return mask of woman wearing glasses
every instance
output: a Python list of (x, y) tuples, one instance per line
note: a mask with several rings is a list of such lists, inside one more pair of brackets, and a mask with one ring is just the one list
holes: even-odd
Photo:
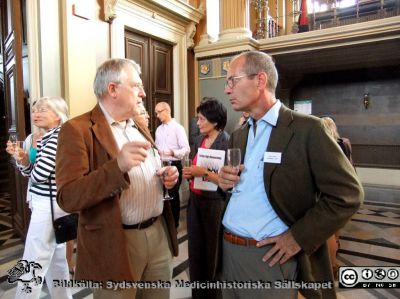
[[(33, 124), (44, 131), (44, 135), (38, 143), (36, 157), (33, 162), (30, 153), (20, 150), (16, 154), (9, 149), (11, 144), (7, 143), (7, 152), (13, 154), (21, 174), (29, 178), (30, 183), (29, 192), (30, 207), (32, 212), (22, 260), (39, 264), (41, 268), (35, 268), (36, 282), (29, 285), (32, 289), (30, 293), (25, 290), (23, 284), (19, 282), (16, 293), (16, 298), (39, 298), (44, 278), (46, 278), (48, 288), (52, 298), (72, 298), (70, 289), (63, 287), (54, 287), (53, 280), (69, 280), (68, 264), (66, 258), (66, 244), (56, 244), (51, 211), (51, 204), (53, 204), (55, 219), (68, 214), (61, 210), (56, 201), (55, 161), (56, 155), (58, 134), (62, 124), (68, 120), (68, 109), (64, 99), (57, 97), (45, 97), (38, 100), (32, 107), (32, 114)], [(25, 275), (32, 277), (32, 271)], [(52, 191), (52, 198), (50, 198), (50, 187)]]
[(143, 103), (144, 102), (141, 102), (137, 104), (137, 112), (140, 117), (141, 120), (146, 127), (150, 126), (149, 125), (149, 121), (150, 117)]
[[(221, 221), (226, 194), (218, 188), (217, 191), (206, 191), (195, 189), (193, 181), (194, 177), (202, 177), (216, 184), (218, 183), (218, 174), (209, 171), (204, 167), (196, 166), (197, 160), (198, 149), (201, 148), (227, 151), (229, 136), (224, 130), (227, 120), (227, 113), (226, 109), (221, 102), (214, 98), (205, 98), (197, 108), (198, 118), (197, 124), (200, 130), (200, 134), (195, 141), (195, 154), (192, 166), (183, 168), (183, 177), (190, 180), (190, 197), (188, 209), (188, 231), (189, 269), (191, 281), (197, 281), (202, 282), (215, 280), (216, 264), (217, 255), (220, 237), (219, 230), (219, 224)], [(206, 289), (192, 289), (192, 298), (219, 298), (221, 295), (220, 290)]]

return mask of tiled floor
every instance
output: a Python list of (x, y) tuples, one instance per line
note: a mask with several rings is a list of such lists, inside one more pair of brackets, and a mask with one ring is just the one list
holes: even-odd
[[(400, 266), (400, 204), (393, 204), (374, 202), (367, 202), (352, 219), (341, 231), (341, 248), (339, 252), (338, 260), (339, 266)], [(5, 217), (0, 217), (0, 225), (4, 226), (4, 232), (0, 233), (0, 298), (7, 299), (13, 298), (15, 293), (15, 286), (7, 283), (7, 270), (11, 268), (21, 256), (23, 251), (23, 245), (13, 234)], [(188, 265), (186, 219), (186, 210), (184, 206), (181, 211), (181, 223), (179, 229), (178, 236), (180, 243), (180, 255), (174, 259), (174, 280), (183, 280), (188, 281)], [(383, 298), (400, 298), (400, 289), (337, 289), (339, 299), (346, 298), (352, 299)], [(171, 292), (171, 298), (191, 298), (191, 292), (189, 288), (182, 288), (172, 287)], [(74, 298), (93, 298), (89, 289), (73, 289)], [(9, 215), (9, 211), (4, 205), (6, 201), (0, 199), (0, 210)], [(46, 286), (44, 286), (41, 298), (50, 298)]]

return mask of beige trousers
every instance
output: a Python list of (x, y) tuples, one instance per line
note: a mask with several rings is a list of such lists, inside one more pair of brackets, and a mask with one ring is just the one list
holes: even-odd
[[(169, 239), (164, 219), (161, 215), (154, 224), (147, 228), (142, 230), (132, 229), (125, 230), (128, 244), (128, 248), (135, 281), (171, 281), (172, 277), (172, 257)], [(167, 288), (150, 289), (124, 289), (116, 291), (104, 289), (100, 289), (94, 290), (93, 297), (95, 299), (134, 299), (132, 298), (149, 299), (157, 298), (164, 299), (168, 299), (171, 291)]]

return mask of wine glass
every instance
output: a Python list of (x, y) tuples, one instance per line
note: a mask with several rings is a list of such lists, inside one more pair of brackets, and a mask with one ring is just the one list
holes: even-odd
[(9, 140), (12, 144), (13, 152), (13, 157), (15, 158), (17, 153), (17, 149), (18, 145), (17, 144), (18, 142), (17, 135), (11, 135), (9, 136)]
[(15, 150), (17, 144), (17, 140), (18, 140), (16, 135), (10, 135), (9, 138), (9, 140), (12, 144)]
[[(172, 162), (170, 160), (166, 160), (164, 156), (165, 155), (161, 155), (161, 158), (163, 167), (168, 167), (172, 165)], [(173, 198), (174, 197), (170, 196), (167, 188), (165, 188), (165, 194), (163, 198), (163, 200), (172, 200)], [(164, 178), (167, 174), (167, 170), (166, 168), (162, 175)]]
[[(239, 167), (241, 162), (241, 152), (239, 148), (232, 148), (227, 150), (227, 165), (233, 167), (235, 170), (239, 171)], [(230, 193), (236, 193), (240, 191), (237, 191), (236, 186), (233, 186), (232, 190), (228, 191)]]
[(183, 163), (183, 167), (191, 167), (192, 165), (192, 161), (189, 157), (189, 155), (185, 155), (182, 162), (183, 162), (182, 165)]
[[(188, 168), (190, 168), (192, 165), (192, 161), (187, 154), (182, 161), (183, 167), (183, 169)], [(187, 179), (188, 183), (190, 180), (191, 179)]]

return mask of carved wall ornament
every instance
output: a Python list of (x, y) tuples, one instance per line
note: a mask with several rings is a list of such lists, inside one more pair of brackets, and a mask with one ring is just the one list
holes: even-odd
[(225, 60), (227, 61), (223, 61), (222, 69), (227, 72), (229, 68), (230, 62), (230, 60)]
[(196, 31), (196, 26), (195, 22), (191, 22), (186, 28), (186, 34), (187, 48), (189, 49), (193, 48), (195, 44), (194, 42), (194, 38)]
[(112, 23), (112, 22), (116, 17), (115, 7), (117, 3), (118, 0), (103, 0), (104, 12), (104, 20), (107, 22)]
[(204, 64), (201, 64), (200, 69), (201, 74), (206, 75), (209, 73), (210, 69), (210, 64), (206, 63), (202, 63)]

